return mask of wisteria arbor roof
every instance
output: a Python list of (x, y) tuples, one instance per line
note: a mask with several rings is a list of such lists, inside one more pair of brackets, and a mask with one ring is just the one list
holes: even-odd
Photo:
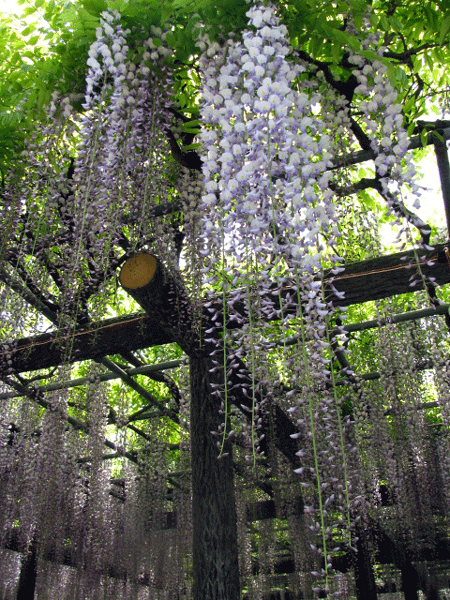
[[(3, 17), (0, 124), (0, 299), (0, 591), (16, 598), (133, 598), (235, 600), (280, 596), (376, 599), (378, 565), (408, 599), (447, 587), (449, 479), (448, 444), (448, 357), (450, 254), (447, 231), (425, 221), (420, 206), (428, 200), (416, 171), (420, 158), (433, 148), (442, 187), (442, 213), (450, 223), (450, 174), (447, 152), (449, 18), (445, 2), (334, 2), (330, 3), (215, 1), (88, 0), (63, 4), (36, 0), (39, 19), (25, 24)], [(387, 227), (398, 235), (394, 243), (382, 240)], [(425, 114), (435, 108), (438, 121)]]

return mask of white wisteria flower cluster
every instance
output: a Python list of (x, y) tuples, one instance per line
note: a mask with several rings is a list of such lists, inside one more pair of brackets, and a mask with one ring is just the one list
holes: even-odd
[(372, 33), (363, 41), (363, 49), (379, 55), (380, 60), (371, 60), (362, 55), (351, 52), (348, 61), (356, 66), (353, 72), (359, 82), (354, 92), (363, 97), (357, 107), (362, 113), (361, 121), (370, 140), (371, 147), (376, 155), (374, 160), (376, 173), (380, 180), (385, 191), (399, 193), (406, 183), (415, 195), (415, 208), (419, 208), (419, 189), (414, 180), (415, 174), (415, 168), (411, 155), (407, 153), (409, 143), (408, 134), (404, 126), (404, 119), (402, 105), (399, 99), (399, 95), (389, 78), (387, 65), (381, 60), (386, 48), (379, 44), (380, 35)]
[[(81, 133), (81, 142), (77, 159), (74, 179), (77, 184), (78, 212), (84, 217), (79, 221), (90, 237), (94, 236), (99, 253), (105, 253), (120, 232), (120, 221), (125, 210), (128, 215), (147, 214), (167, 184), (162, 162), (157, 156), (164, 151), (166, 113), (169, 97), (167, 90), (171, 83), (171, 75), (163, 60), (169, 51), (164, 43), (165, 35), (159, 27), (152, 27), (151, 36), (142, 43), (143, 49), (140, 57), (130, 56), (127, 41), (128, 30), (124, 29), (118, 11), (103, 11), (99, 26), (96, 31), (96, 38), (89, 51), (87, 84)], [(155, 75), (155, 64), (159, 74)], [(161, 70), (166, 77), (160, 77)], [(140, 229), (137, 236), (143, 236)]]
[[(223, 49), (217, 43), (209, 44), (203, 55), (202, 66), (205, 72), (202, 88), (204, 127), (203, 131), (205, 191), (202, 200), (205, 230), (205, 255), (220, 242), (223, 229), (230, 238), (238, 261), (245, 247), (257, 254), (259, 262), (283, 238), (283, 257), (298, 267), (310, 271), (321, 264), (319, 232), (333, 229), (332, 193), (326, 188), (331, 174), (327, 170), (331, 156), (329, 149), (330, 141), (324, 130), (324, 124), (313, 115), (312, 107), (320, 101), (319, 95), (301, 89), (300, 81), (294, 86), (304, 68), (290, 61), (291, 48), (286, 27), (280, 24), (271, 5), (263, 7), (253, 7), (247, 12), (250, 28), (243, 33), (242, 41), (229, 40)], [(308, 255), (313, 247), (315, 256)]]

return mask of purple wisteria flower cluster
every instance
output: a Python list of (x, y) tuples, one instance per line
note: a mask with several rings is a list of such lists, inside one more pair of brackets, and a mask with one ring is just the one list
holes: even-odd
[[(223, 314), (240, 322), (234, 306), (244, 304), (247, 318), (233, 334), (225, 333), (225, 351), (228, 369), (236, 356), (244, 356), (251, 373), (251, 381), (240, 383), (253, 404), (251, 433), (244, 424), (242, 431), (253, 451), (258, 451), (261, 439), (259, 430), (271, 382), (264, 343), (269, 320), (277, 317), (282, 337), (300, 328), (303, 345), (284, 362), (292, 389), (289, 400), (306, 446), (297, 455), (307, 466), (296, 470), (306, 489), (311, 486), (311, 527), (328, 537), (327, 506), (335, 500), (347, 511), (349, 488), (336, 490), (338, 470), (345, 479), (345, 458), (343, 454), (343, 430), (333, 393), (317, 391), (319, 382), (330, 378), (330, 342), (327, 336), (327, 323), (334, 309), (323, 297), (321, 275), (325, 259), (337, 274), (339, 259), (324, 242), (324, 233), (330, 243), (340, 235), (334, 214), (334, 193), (329, 189), (332, 143), (324, 122), (316, 114), (322, 97), (301, 79), (306, 67), (289, 59), (292, 49), (285, 26), (279, 23), (273, 5), (251, 7), (247, 13), (250, 25), (238, 42), (231, 38), (223, 48), (203, 40), (202, 69), (204, 73), (202, 92), (205, 127), (202, 132), (205, 190), (202, 199), (203, 219), (202, 252), (205, 256), (206, 282), (223, 291), (222, 317), (212, 315), (214, 325), (207, 333), (214, 342), (214, 332), (223, 329)], [(226, 384), (215, 392), (222, 394), (225, 417), (220, 434), (226, 436), (228, 396), (234, 393)], [(221, 267), (211, 274), (210, 266), (214, 263)], [(326, 541), (322, 550), (316, 549), (327, 557)], [(288, 280), (290, 284), (287, 292), (282, 288)]]
[[(412, 235), (408, 222), (403, 223), (406, 212), (404, 196), (406, 188), (412, 196), (413, 209), (420, 209), (420, 188), (415, 180), (416, 170), (411, 154), (407, 152), (409, 144), (408, 134), (404, 122), (403, 108), (399, 97), (399, 93), (391, 82), (390, 77), (395, 76), (382, 59), (386, 49), (380, 42), (380, 35), (372, 32), (362, 43), (362, 50), (380, 57), (377, 59), (369, 58), (365, 55), (350, 51), (349, 62), (356, 66), (352, 72), (358, 82), (355, 92), (363, 99), (358, 102), (358, 109), (361, 113), (360, 122), (370, 140), (370, 146), (375, 153), (374, 164), (376, 177), (378, 178), (390, 212), (397, 216), (400, 230), (399, 236), (404, 235), (407, 240), (412, 241)], [(409, 220), (425, 235), (429, 234), (417, 217), (411, 216)]]
[[(107, 232), (111, 229), (110, 220), (116, 223), (126, 205), (130, 214), (141, 211), (144, 204), (150, 204), (153, 195), (157, 193), (162, 181), (161, 174), (153, 173), (151, 190), (149, 184), (150, 171), (154, 164), (154, 152), (161, 145), (162, 133), (162, 120), (167, 102), (167, 88), (171, 82), (169, 72), (164, 82), (152, 72), (155, 64), (164, 71), (163, 60), (168, 51), (163, 43), (156, 48), (153, 36), (143, 43), (144, 50), (139, 61), (130, 60), (126, 37), (130, 32), (122, 28), (118, 11), (102, 13), (101, 26), (96, 31), (97, 39), (89, 50), (87, 86), (82, 127), (83, 137), (76, 170), (79, 194), (85, 192), (96, 200), (86, 210), (86, 223), (95, 230)], [(159, 28), (154, 28), (153, 34), (159, 37), (164, 35)], [(103, 146), (108, 149), (106, 157), (101, 151)]]
[(318, 243), (318, 232), (333, 229), (331, 195), (327, 185), (331, 175), (326, 171), (331, 157), (328, 138), (319, 119), (315, 118), (311, 109), (321, 98), (317, 95), (293, 89), (293, 83), (303, 70), (302, 66), (289, 61), (291, 50), (285, 25), (280, 25), (271, 6), (249, 9), (247, 14), (251, 28), (243, 33), (242, 41), (229, 40), (224, 49), (213, 43), (205, 52), (202, 65), (205, 72), (202, 89), (203, 105), (202, 114), (206, 125), (203, 131), (205, 190), (203, 198), (205, 255), (222, 243), (222, 231), (226, 230), (227, 253), (240, 262), (244, 253), (258, 255), (258, 264), (265, 264), (274, 246), (274, 241), (283, 239), (285, 247), (277, 248), (285, 260), (308, 270), (321, 265), (320, 251), (310, 252)]
[[(369, 50), (378, 55), (380, 60), (370, 60), (361, 55), (351, 52), (348, 61), (356, 66), (353, 72), (359, 82), (354, 92), (363, 97), (357, 107), (363, 112), (362, 121), (365, 131), (371, 140), (371, 147), (376, 152), (375, 165), (377, 173), (383, 178), (382, 182), (387, 186), (387, 179), (383, 179), (388, 173), (390, 183), (394, 180), (400, 183), (409, 183), (416, 189), (413, 179), (415, 172), (414, 166), (406, 153), (409, 144), (407, 132), (403, 125), (402, 105), (399, 100), (397, 91), (390, 81), (388, 74), (388, 67), (381, 61), (386, 48), (379, 44), (379, 34), (371, 34), (363, 42), (363, 50)], [(407, 161), (407, 169), (403, 168), (402, 162)], [(382, 121), (379, 116), (383, 115)]]

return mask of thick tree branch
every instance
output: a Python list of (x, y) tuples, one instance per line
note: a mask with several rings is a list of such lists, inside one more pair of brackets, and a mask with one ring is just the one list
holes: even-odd
[(29, 298), (34, 297), (39, 305), (47, 307), (47, 311), (58, 311), (60, 310), (55, 298), (50, 294), (46, 298), (32, 278), (18, 256), (13, 256), (8, 252), (8, 261), (14, 271), (18, 275), (24, 284), (14, 280), (18, 279), (11, 276), (3, 269), (2, 269), (0, 277), (4, 283), (10, 282), (15, 285), (16, 291), (22, 289), (25, 294), (27, 294), (27, 289), (30, 293)]
[(184, 152), (181, 150), (176, 139), (171, 130), (167, 128), (166, 131), (166, 136), (169, 142), (171, 149), (172, 153), (172, 157), (180, 164), (184, 167), (190, 169), (201, 171), (203, 163), (198, 153), (194, 151)]
[[(374, 150), (371, 149), (349, 154), (333, 161), (333, 165), (331, 169), (335, 170), (343, 167), (362, 163), (376, 158), (377, 154)], [(410, 139), (410, 143), (408, 147), (408, 150), (423, 148), (424, 146), (434, 144), (436, 138), (434, 132), (429, 132), (424, 140), (421, 136), (416, 136)], [(439, 135), (445, 140), (450, 140), (450, 126), (443, 129), (437, 128)]]
[[(300, 59), (319, 68), (323, 74), (326, 81), (337, 93), (345, 97), (350, 106), (353, 99), (355, 89), (359, 85), (355, 75), (351, 74), (345, 82), (336, 79), (332, 74), (330, 69), (331, 64), (314, 59), (302, 50), (297, 50), (296, 52)], [(359, 143), (362, 149), (367, 151), (371, 149), (370, 139), (357, 122), (351, 117), (350, 125), (352, 132)], [(345, 64), (340, 65), (347, 68), (346, 61), (344, 57)]]
[(351, 195), (366, 189), (374, 189), (381, 195), (391, 209), (399, 216), (404, 218), (412, 225), (418, 229), (422, 237), (423, 243), (428, 244), (431, 232), (431, 227), (420, 219), (416, 214), (411, 211), (397, 198), (393, 195), (384, 191), (382, 185), (380, 176), (373, 178), (363, 178), (352, 184), (345, 186), (338, 186), (332, 182), (328, 185), (334, 192), (340, 196), (346, 196)]
[(353, 133), (358, 141), (363, 151), (371, 150), (371, 144), (370, 139), (368, 136), (354, 118), (350, 119), (351, 124), (351, 128)]
[(319, 68), (328, 84), (341, 95), (345, 97), (350, 104), (353, 98), (354, 92), (358, 84), (356, 77), (352, 73), (345, 82), (336, 79), (332, 74), (330, 68), (333, 63), (324, 62), (313, 58), (304, 51), (298, 49), (295, 54), (302, 60)]
[(443, 46), (447, 46), (449, 44), (425, 43), (415, 48), (406, 49), (402, 52), (397, 52), (390, 50), (384, 52), (383, 56), (387, 58), (391, 58), (397, 60), (406, 64), (409, 64), (408, 59), (415, 55), (416, 55), (425, 50), (436, 48), (439, 48)]
[(44, 298), (39, 298), (27, 287), (22, 284), (17, 278), (10, 275), (3, 269), (0, 269), (0, 280), (17, 293), (21, 297), (28, 302), (28, 303), (39, 311), (48, 319), (52, 322), (55, 322), (56, 315), (59, 309), (57, 306), (50, 301)]

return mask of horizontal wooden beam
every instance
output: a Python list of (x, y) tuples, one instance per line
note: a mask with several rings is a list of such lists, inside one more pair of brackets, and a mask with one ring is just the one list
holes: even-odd
[[(120, 354), (122, 350), (132, 351), (156, 345), (164, 345), (172, 342), (146, 313), (138, 313), (91, 324), (85, 328), (80, 328), (68, 335), (58, 331), (29, 338), (22, 338), (0, 346), (0, 365), (4, 372), (23, 372), (54, 367), (65, 362), (74, 362), (88, 360), (99, 360), (106, 355)], [(68, 345), (72, 349), (67, 359), (67, 349)]]
[[(335, 274), (330, 270), (325, 271), (323, 280), (326, 299), (335, 305), (344, 307), (382, 299), (423, 289), (427, 285), (441, 286), (450, 283), (450, 244), (435, 245), (433, 251), (420, 248), (367, 260), (343, 265), (341, 273)], [(265, 292), (277, 302), (289, 294), (291, 299), (291, 306), (283, 309), (283, 315), (296, 312), (296, 287), (294, 282), (285, 281), (278, 285), (274, 284)], [(244, 323), (247, 316), (245, 301), (236, 301), (233, 305), (234, 313), (243, 317)], [(208, 302), (209, 311), (215, 309), (220, 312), (223, 304), (222, 297), (218, 296), (215, 300)], [(243, 324), (235, 320), (227, 327), (237, 329)], [(277, 320), (272, 310), (267, 320)], [(263, 313), (260, 318), (265, 318)]]
[[(18, 373), (53, 367), (67, 361), (98, 360), (106, 355), (120, 354), (124, 350), (131, 351), (175, 342), (174, 338), (163, 331), (156, 319), (144, 313), (141, 313), (95, 323), (68, 336), (58, 332), (50, 333), (30, 338), (22, 338), (0, 346), (0, 367), (4, 373)], [(434, 278), (435, 285), (440, 286), (450, 283), (450, 256), (449, 245), (440, 244), (431, 251), (418, 249), (345, 265), (344, 271), (335, 276), (330, 272), (326, 273), (324, 281), (328, 300), (333, 301), (336, 305), (347, 306), (402, 294), (423, 288), (422, 278)], [(267, 293), (285, 297), (293, 292), (293, 284), (287, 280), (279, 287), (274, 284)], [(246, 320), (246, 307), (237, 303), (233, 308)], [(220, 311), (222, 307), (222, 299), (218, 297), (209, 307), (215, 307)], [(344, 298), (337, 297), (332, 286), (339, 292), (344, 292)], [(417, 283), (412, 288), (410, 279), (414, 275)], [(67, 346), (71, 347), (71, 355), (67, 358)], [(235, 328), (240, 326), (235, 321), (229, 326)], [(417, 256), (419, 268), (415, 262)]]
[[(428, 251), (421, 248), (346, 265), (345, 270), (334, 278), (328, 274), (325, 278), (325, 287), (329, 300), (342, 306), (348, 306), (374, 300), (377, 300), (423, 289), (425, 284), (431, 284), (432, 280), (436, 286), (440, 286), (450, 283), (450, 245), (441, 244), (436, 246), (434, 250)], [(332, 283), (339, 292), (345, 292), (345, 297), (341, 299), (337, 298), (331, 287)]]

